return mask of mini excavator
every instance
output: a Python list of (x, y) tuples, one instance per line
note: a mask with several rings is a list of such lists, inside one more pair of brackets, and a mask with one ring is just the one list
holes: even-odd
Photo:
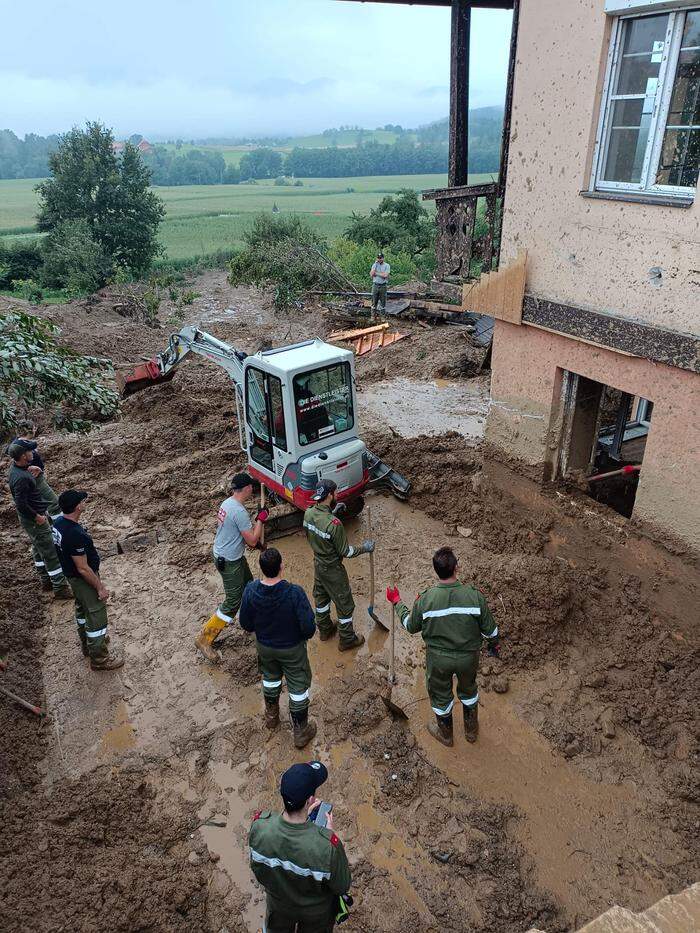
[(369, 451), (358, 435), (353, 352), (332, 345), (318, 338), (248, 355), (196, 327), (188, 326), (171, 336), (167, 350), (128, 373), (116, 375), (122, 398), (172, 378), (179, 363), (190, 353), (196, 353), (224, 368), (233, 382), (238, 419), (240, 445), (248, 460), (247, 471), (269, 493), (272, 505), (284, 502), (296, 507), (273, 517), (270, 530), (280, 532), (300, 525), (302, 512), (311, 504), (313, 492), (321, 479), (332, 479), (337, 485), (337, 500), (346, 504), (348, 517), (359, 514), (364, 504), (363, 494), (367, 488), (385, 487), (402, 501), (410, 497), (410, 482)]

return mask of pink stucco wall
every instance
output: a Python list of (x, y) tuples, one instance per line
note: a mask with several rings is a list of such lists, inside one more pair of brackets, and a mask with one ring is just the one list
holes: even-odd
[(492, 399), (487, 428), (487, 439), (532, 465), (544, 461), (550, 444), (557, 444), (559, 439), (548, 435), (555, 393), (557, 366), (655, 402), (654, 411), (646, 447), (633, 517), (646, 520), (673, 537), (681, 538), (700, 550), (700, 377), (690, 372), (619, 354), (529, 326), (518, 326), (497, 321), (493, 354)]

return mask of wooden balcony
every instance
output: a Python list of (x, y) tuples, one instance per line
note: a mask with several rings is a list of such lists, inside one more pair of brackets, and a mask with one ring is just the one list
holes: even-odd
[(437, 233), (436, 249), (437, 259), (436, 280), (447, 283), (459, 283), (478, 278), (480, 274), (497, 268), (500, 249), (501, 210), (502, 198), (498, 182), (488, 184), (459, 186), (423, 191), (423, 200), (435, 200)]

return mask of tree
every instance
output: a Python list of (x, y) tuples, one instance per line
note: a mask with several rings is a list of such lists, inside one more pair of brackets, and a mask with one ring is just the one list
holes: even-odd
[(381, 248), (391, 247), (397, 251), (415, 257), (434, 244), (435, 236), (435, 223), (420, 202), (416, 190), (405, 188), (399, 190), (395, 196), (385, 196), (376, 209), (371, 210), (368, 215), (353, 214), (350, 224), (344, 234), (347, 238), (358, 244), (370, 242)]
[(117, 411), (119, 402), (117, 394), (103, 382), (104, 375), (111, 373), (111, 361), (81, 355), (56, 343), (60, 328), (46, 320), (15, 309), (0, 315), (0, 430), (6, 434), (12, 433), (20, 420), (34, 411), (51, 411), (54, 425), (71, 430), (89, 430), (93, 419), (110, 417)]
[(259, 148), (243, 155), (239, 165), (241, 180), (275, 178), (283, 173), (283, 158), (280, 153), (268, 148)]
[(137, 274), (144, 273), (161, 250), (157, 240), (157, 231), (165, 213), (164, 206), (156, 194), (149, 190), (150, 175), (136, 147), (127, 141), (119, 159), (113, 152), (113, 133), (98, 123), (87, 123), (85, 131), (75, 128), (61, 138), (57, 151), (51, 154), (49, 161), (52, 176), (36, 187), (39, 194), (38, 229), (49, 232), (66, 220), (84, 220), (89, 225), (92, 236), (113, 264), (123, 266)]
[(41, 273), (42, 283), (50, 287), (66, 288), (70, 294), (78, 294), (94, 292), (106, 279), (110, 271), (110, 262), (93, 236), (87, 221), (82, 219), (63, 221), (54, 228), (46, 239), (43, 250), (43, 267)]

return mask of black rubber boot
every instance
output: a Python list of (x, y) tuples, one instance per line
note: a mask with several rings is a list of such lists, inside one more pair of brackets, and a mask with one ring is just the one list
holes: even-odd
[(334, 637), (336, 633), (338, 628), (337, 623), (333, 623), (329, 628), (322, 630), (319, 626), (319, 636), (321, 641), (325, 641), (329, 640)]
[(275, 700), (269, 700), (265, 697), (265, 725), (268, 729), (272, 730), (276, 729), (280, 722), (279, 709), (279, 697)]
[(308, 710), (301, 712), (290, 712), (293, 726), (293, 739), (295, 747), (299, 749), (305, 747), (315, 736), (317, 732), (317, 726), (314, 720), (308, 720)]
[(478, 719), (478, 703), (471, 706), (463, 706), (464, 728), (464, 732), (466, 740), (471, 743), (476, 742), (479, 730)]
[(442, 744), (448, 747), (453, 747), (453, 724), (452, 713), (447, 716), (436, 716), (436, 722), (429, 722), (427, 726), (429, 733)]

